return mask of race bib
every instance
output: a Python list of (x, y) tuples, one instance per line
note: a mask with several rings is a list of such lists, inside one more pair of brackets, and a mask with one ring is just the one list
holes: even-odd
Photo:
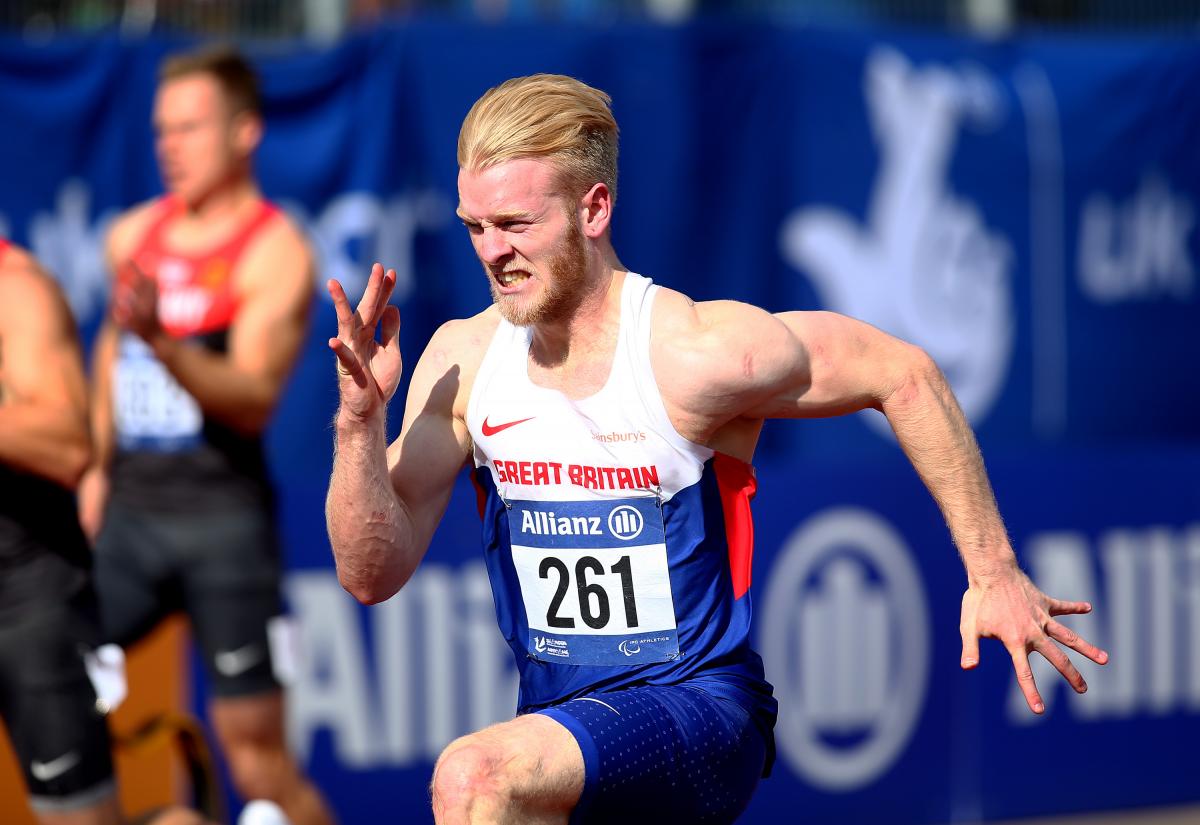
[(513, 563), (518, 576), (529, 628), (528, 653), (540, 661), (584, 665), (629, 666), (670, 660), (679, 656), (676, 622), (666, 551), (664, 521), (656, 498), (637, 497), (599, 502), (571, 502), (510, 501), (508, 513)]
[(155, 358), (150, 347), (138, 336), (126, 333), (121, 336), (114, 374), (114, 415), (118, 440), (122, 448), (173, 451), (191, 448), (199, 443), (203, 425), (203, 415), (197, 402), (178, 383), (162, 363)]

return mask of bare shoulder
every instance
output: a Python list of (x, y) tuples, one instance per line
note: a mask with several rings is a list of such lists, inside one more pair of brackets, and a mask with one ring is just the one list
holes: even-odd
[(30, 326), (25, 321), (36, 322), (39, 326), (49, 322), (49, 327), (60, 328), (71, 319), (58, 283), (44, 270), (30, 253), (18, 247), (9, 246), (0, 262), (0, 333), (10, 329), (18, 322), (23, 330)]
[(697, 302), (674, 290), (662, 289), (655, 300), (652, 325), (653, 350), (657, 358), (678, 359), (680, 363), (673, 365), (682, 369), (721, 370), (730, 360), (730, 356), (748, 350), (757, 350), (789, 343), (790, 335), (786, 327), (773, 315), (754, 305), (728, 300)]
[(499, 312), (493, 306), (469, 318), (451, 320), (442, 324), (431, 338), (421, 358), (420, 367), (441, 376), (454, 369), (461, 383), (469, 389), (500, 322)]
[(652, 331), (651, 362), (662, 397), (677, 430), (693, 440), (705, 443), (721, 428), (782, 386), (800, 383), (807, 363), (802, 345), (779, 318), (758, 307), (737, 301), (694, 302), (675, 292), (665, 289), (655, 301)]
[(291, 218), (281, 211), (258, 231), (248, 246), (238, 267), (237, 277), (239, 286), (245, 293), (260, 288), (268, 289), (276, 295), (282, 290), (288, 289), (306, 291), (311, 288), (313, 269), (313, 256), (307, 237)]
[(40, 268), (35, 258), (25, 249), (14, 244), (8, 244), (0, 254), (0, 272), (7, 274), (11, 272), (16, 273), (40, 270)]
[(155, 207), (161, 201), (154, 199), (137, 205), (125, 211), (115, 219), (108, 229), (105, 246), (110, 265), (114, 262), (122, 260), (134, 254), (137, 246), (147, 230), (155, 214)]

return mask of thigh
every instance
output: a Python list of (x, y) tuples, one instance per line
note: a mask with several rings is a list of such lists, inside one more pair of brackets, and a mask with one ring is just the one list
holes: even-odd
[(104, 640), (127, 648), (145, 636), (166, 616), (183, 607), (171, 573), (171, 558), (173, 550), (167, 537), (157, 527), (155, 518), (114, 504), (108, 508), (104, 524), (95, 544), (93, 575), (100, 606), (100, 619)]
[(3, 712), (29, 789), (31, 806), (40, 811), (74, 811), (94, 805), (115, 793), (107, 720), (97, 706), (96, 695), (86, 671), (83, 654), (93, 648), (97, 638), (94, 605), (81, 598), (70, 604), (48, 604), (4, 625), (0, 638), (0, 678), (4, 683)]
[(275, 531), (267, 514), (257, 510), (237, 510), (211, 515), (203, 525), (184, 522), (175, 523), (173, 529), (180, 533), (179, 540), (191, 543), (180, 573), (184, 600), (194, 634), (204, 660), (213, 696), (221, 698), (243, 697), (278, 691), (280, 684), (275, 675), (270, 629), (282, 614), (280, 555)]
[(681, 821), (703, 823), (731, 823), (745, 809), (761, 775), (766, 755), (766, 743), (746, 710), (735, 704), (686, 686), (647, 686), (579, 698), (538, 712), (559, 721), (577, 738), (587, 770), (584, 791), (570, 822), (581, 823)]

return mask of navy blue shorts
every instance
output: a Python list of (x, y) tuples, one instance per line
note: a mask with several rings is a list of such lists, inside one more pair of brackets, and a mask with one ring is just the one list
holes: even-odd
[(570, 821), (571, 825), (587, 823), (659, 823), (663, 822), (732, 823), (746, 808), (764, 768), (767, 744), (748, 711), (735, 703), (688, 686), (645, 686), (576, 699), (538, 711), (565, 726), (579, 742), (585, 762), (585, 787)]

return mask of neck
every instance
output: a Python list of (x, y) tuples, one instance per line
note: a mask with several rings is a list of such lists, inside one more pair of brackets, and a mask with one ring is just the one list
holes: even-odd
[(608, 340), (605, 331), (619, 327), (622, 291), (626, 272), (614, 255), (600, 259), (594, 273), (589, 276), (585, 290), (574, 310), (565, 319), (534, 325), (530, 351), (533, 358), (543, 366), (551, 367), (565, 363), (572, 354), (585, 351), (589, 345), (603, 345)]
[(185, 203), (187, 217), (203, 221), (208, 221), (235, 214), (249, 202), (261, 198), (261, 194), (252, 176), (247, 171), (235, 174), (196, 200)]

